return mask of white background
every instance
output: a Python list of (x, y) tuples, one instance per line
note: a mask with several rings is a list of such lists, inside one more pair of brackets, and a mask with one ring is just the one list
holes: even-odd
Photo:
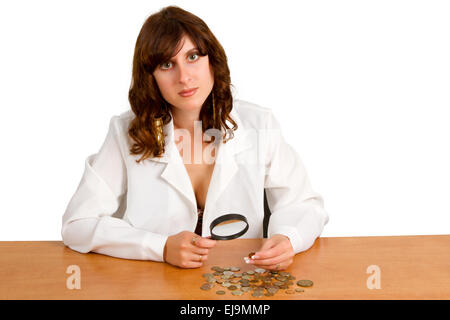
[(283, 128), (286, 140), (297, 150), (306, 167), (314, 189), (322, 195), (330, 218), (321, 236), (352, 236), (450, 234), (450, 3), (446, 1), (188, 1), (42, 1), (2, 1), (0, 5), (0, 33), (1, 179), (0, 240), (60, 240), (61, 218), (81, 179), (86, 157), (98, 151), (107, 133), (110, 117), (130, 109), (127, 97), (130, 84), (133, 49), (141, 26), (149, 15), (170, 4), (178, 5), (203, 19), (222, 44), (228, 56), (236, 97), (273, 109)]

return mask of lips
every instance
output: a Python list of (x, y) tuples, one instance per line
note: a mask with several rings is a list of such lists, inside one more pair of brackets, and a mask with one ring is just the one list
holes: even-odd
[(178, 94), (184, 97), (187, 97), (192, 95), (196, 92), (198, 88), (190, 88), (192, 89), (187, 89), (179, 92)]

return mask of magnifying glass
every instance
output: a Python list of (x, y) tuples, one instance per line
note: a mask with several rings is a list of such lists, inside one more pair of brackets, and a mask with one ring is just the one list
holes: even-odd
[(237, 238), (245, 234), (249, 228), (248, 222), (245, 216), (236, 213), (233, 213), (220, 216), (211, 222), (210, 227), (211, 239), (216, 240), (229, 240)]

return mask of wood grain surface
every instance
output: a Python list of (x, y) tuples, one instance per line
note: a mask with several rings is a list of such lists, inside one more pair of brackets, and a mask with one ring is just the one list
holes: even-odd
[[(315, 299), (450, 299), (450, 235), (422, 236), (354, 237), (340, 237), (318, 238), (310, 249), (295, 256), (294, 263), (286, 270), (296, 277), (296, 281), (302, 279), (312, 280), (315, 284), (301, 293), (287, 294), (282, 289), (273, 297), (256, 298), (245, 292), (242, 296), (233, 296), (229, 291), (218, 284), (209, 291), (200, 291), (200, 286), (205, 282), (201, 274), (214, 272), (209, 269), (213, 266), (233, 266), (240, 267), (241, 271), (254, 270), (253, 266), (246, 264), (243, 259), (249, 252), (258, 250), (264, 239), (238, 239), (227, 241), (219, 241), (216, 247), (210, 251), (209, 257), (202, 268), (194, 269), (181, 269), (165, 263), (121, 259), (94, 253), (83, 254), (72, 250), (59, 241), (26, 241), (0, 242), (0, 299), (149, 299), (156, 300), (169, 299), (173, 300), (220, 299), (232, 300)], [(66, 281), (71, 275), (65, 272), (70, 265), (78, 265), (81, 271), (81, 289), (67, 289)], [(374, 264), (380, 268), (380, 289), (369, 289), (366, 282), (372, 273), (367, 273), (367, 268)], [(227, 294), (220, 296), (215, 294), (216, 290), (225, 290)]]

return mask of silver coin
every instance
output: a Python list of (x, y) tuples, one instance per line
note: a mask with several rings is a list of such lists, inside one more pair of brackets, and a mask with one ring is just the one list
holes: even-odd
[(202, 290), (206, 290), (204, 291), (209, 290), (213, 287), (211, 287), (210, 284), (210, 283), (206, 283), (204, 284), (199, 288)]
[(313, 282), (310, 280), (299, 280), (298, 282), (297, 280), (297, 285), (303, 287), (308, 287), (313, 286)]
[(267, 289), (269, 293), (274, 294), (278, 292), (278, 288), (271, 287)]

